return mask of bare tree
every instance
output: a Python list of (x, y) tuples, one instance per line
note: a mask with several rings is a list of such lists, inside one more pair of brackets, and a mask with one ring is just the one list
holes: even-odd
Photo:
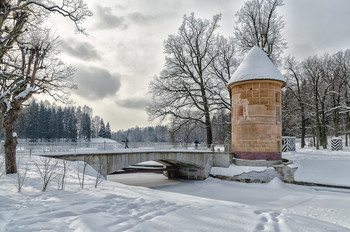
[(201, 134), (195, 133), (196, 130), (198, 130), (202, 129), (203, 132), (203, 124), (194, 122), (195, 121), (189, 120), (184, 120), (177, 118), (173, 117), (170, 126), (170, 137), (171, 141), (177, 143), (177, 142), (184, 143), (185, 143), (186, 147), (191, 143), (195, 141), (196, 140), (202, 140), (203, 136), (205, 139), (205, 129), (203, 135)]
[(51, 13), (57, 13), (72, 20), (75, 26), (77, 32), (85, 33), (84, 29), (81, 25), (85, 18), (92, 15), (87, 6), (82, 0), (62, 0), (58, 3), (47, 0), (18, 0), (10, 1), (0, 0), (0, 42), (0, 102), (2, 113), (5, 138), (5, 151), (6, 173), (17, 173), (16, 160), (16, 142), (13, 136), (14, 125), (17, 119), (21, 104), (31, 97), (33, 94), (46, 93), (57, 99), (64, 99), (60, 93), (64, 86), (68, 87), (73, 87), (70, 79), (73, 73), (73, 69), (64, 65), (62, 62), (55, 58), (57, 54), (55, 46), (57, 39), (51, 36), (40, 26), (47, 16)]
[(16, 147), (17, 143), (13, 135), (14, 127), (20, 111), (22, 104), (34, 94), (47, 93), (58, 100), (64, 100), (68, 93), (63, 90), (66, 88), (73, 88), (72, 76), (74, 68), (67, 66), (55, 57), (57, 53), (56, 46), (57, 38), (52, 38), (48, 31), (42, 33), (38, 32), (28, 34), (28, 37), (22, 39), (17, 51), (5, 56), (7, 64), (17, 65), (19, 66), (13, 69), (7, 68), (2, 69), (0, 74), (3, 78), (0, 83), (0, 87), (3, 93), (0, 99), (2, 106), (2, 113), (4, 116), (3, 128), (4, 127), (5, 142), (4, 146), (6, 159), (6, 173), (16, 173), (15, 160)]
[(97, 188), (99, 184), (103, 181), (103, 175), (102, 171), (103, 173), (105, 166), (106, 165), (108, 161), (107, 157), (101, 156), (99, 156), (98, 159), (98, 167), (96, 171), (97, 171), (95, 182), (95, 186), (93, 187)]
[(237, 46), (243, 53), (249, 50), (256, 45), (263, 49), (269, 57), (275, 64), (279, 62), (280, 56), (287, 45), (283, 37), (282, 31), (285, 24), (282, 16), (277, 15), (277, 8), (284, 5), (284, 0), (247, 0), (242, 7), (235, 15), (238, 17), (234, 31)]
[(49, 184), (56, 176), (56, 171), (59, 160), (47, 157), (44, 157), (40, 156), (39, 161), (34, 163), (43, 181), (43, 186), (42, 191), (45, 192)]
[(22, 192), (22, 188), (25, 183), (27, 179), (28, 163), (27, 161), (23, 168), (19, 166), (19, 162), (20, 164), (20, 160), (17, 160), (19, 161), (15, 161), (17, 162), (17, 167), (18, 165), (19, 167), (19, 171), (16, 174), (17, 179), (17, 183), (16, 188), (17, 186), (17, 191), (18, 193)]
[[(288, 101), (284, 106), (287, 114), (284, 114), (284, 130), (292, 131), (296, 131), (301, 129), (302, 145), (304, 145), (305, 134), (308, 130), (314, 137), (314, 144), (318, 150), (321, 145), (325, 150), (327, 147), (327, 136), (332, 135), (337, 136), (349, 133), (350, 124), (349, 89), (350, 65), (350, 50), (338, 52), (332, 55), (326, 54), (319, 56), (310, 57), (299, 63), (293, 57), (288, 57), (285, 62), (286, 76), (288, 83), (288, 87), (284, 94), (284, 98)], [(348, 143), (348, 139), (346, 135), (346, 146)], [(298, 120), (298, 123), (293, 123)]]
[[(350, 50), (346, 50), (345, 52), (341, 51), (337, 53), (332, 56), (332, 75), (328, 77), (329, 81), (331, 84), (330, 90), (331, 98), (331, 109), (328, 111), (331, 112), (333, 117), (334, 133), (335, 137), (340, 135), (340, 126), (341, 114), (346, 114), (347, 117), (350, 111), (347, 109), (348, 103), (346, 102), (348, 99), (347, 92), (349, 83), (350, 73)], [(345, 135), (347, 130), (349, 130), (349, 121), (345, 120), (344, 124), (347, 125), (345, 129), (344, 127)], [(347, 138), (346, 143), (347, 145)]]
[[(305, 108), (306, 108), (305, 103), (306, 105), (307, 93), (306, 86), (307, 80), (302, 73), (302, 68), (300, 64), (294, 58), (289, 56), (285, 61), (286, 76), (288, 83), (287, 87), (297, 101), (299, 107), (293, 110), (299, 111), (300, 118), (301, 138), (301, 146), (303, 149), (305, 145), (306, 125), (306, 120), (307, 120)], [(287, 104), (291, 105), (291, 101), (288, 101)]]
[(315, 57), (309, 57), (303, 64), (303, 69), (304, 69), (310, 84), (312, 88), (312, 92), (311, 94), (314, 107), (315, 116), (316, 124), (316, 149), (319, 149), (321, 137), (321, 130), (320, 109), (320, 97), (319, 93), (320, 89), (320, 85), (322, 81), (321, 76), (322, 78), (322, 65), (319, 60), (317, 56), (313, 56)]
[(77, 163), (78, 167), (78, 174), (77, 172), (79, 183), (81, 188), (84, 188), (85, 181), (85, 177), (87, 170), (87, 169), (89, 165), (89, 161), (91, 160), (91, 156), (86, 156), (85, 158), (84, 156), (83, 166), (82, 164), (82, 169), (81, 171), (80, 163)]
[[(168, 39), (164, 42), (164, 48), (166, 56), (166, 60), (165, 67), (158, 78), (157, 76), (150, 84), (150, 91), (153, 96), (152, 103), (146, 108), (149, 114), (151, 119), (159, 118), (164, 119), (168, 117), (174, 117), (180, 120), (193, 124), (202, 123), (207, 130), (207, 145), (213, 143), (212, 124), (211, 119), (212, 113), (224, 108), (229, 108), (229, 95), (224, 84), (232, 70), (232, 60), (231, 51), (220, 61), (214, 62), (224, 51), (233, 47), (227, 47), (228, 42), (214, 35), (218, 25), (221, 15), (215, 15), (210, 21), (196, 18), (193, 13), (189, 16), (184, 16), (182, 24), (178, 31), (178, 35), (169, 35)], [(228, 66), (227, 71), (223, 70)], [(229, 63), (224, 64), (225, 60)], [(222, 42), (220, 51), (220, 42)], [(221, 75), (219, 79), (218, 73)]]
[(63, 168), (63, 169), (58, 177), (57, 181), (58, 185), (58, 190), (64, 190), (66, 181), (66, 178), (68, 174), (68, 160), (62, 160)]
[(226, 38), (222, 36), (217, 36), (216, 40), (209, 53), (211, 55), (212, 61), (209, 67), (209, 72), (211, 75), (212, 86), (207, 90), (211, 93), (210, 97), (215, 105), (222, 110), (227, 110), (229, 113), (231, 110), (231, 95), (227, 90), (227, 85), (238, 65), (236, 57), (236, 50), (234, 46), (235, 42), (233, 37)]

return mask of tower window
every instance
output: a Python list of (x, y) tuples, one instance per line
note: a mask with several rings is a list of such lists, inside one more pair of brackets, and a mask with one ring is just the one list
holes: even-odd
[(280, 110), (280, 106), (276, 106), (276, 123), (279, 124), (281, 123), (281, 117)]
[(241, 116), (243, 116), (243, 110), (244, 112), (243, 105), (239, 105), (238, 108), (238, 114), (236, 115)]
[(276, 103), (280, 103), (280, 93), (278, 92), (276, 93), (275, 94), (275, 101)]

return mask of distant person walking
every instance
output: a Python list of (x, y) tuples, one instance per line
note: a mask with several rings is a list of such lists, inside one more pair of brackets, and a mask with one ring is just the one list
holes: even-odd
[(125, 140), (121, 141), (125, 143), (125, 149), (130, 148), (128, 146), (128, 142), (129, 142), (127, 137), (126, 136)]
[(195, 149), (198, 149), (198, 144), (200, 144), (200, 143), (197, 139), (194, 143), (195, 145)]

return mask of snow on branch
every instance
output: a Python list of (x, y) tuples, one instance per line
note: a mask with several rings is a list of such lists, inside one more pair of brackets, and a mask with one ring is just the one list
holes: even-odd
[(88, 17), (93, 15), (91, 11), (88, 8), (87, 4), (82, 0), (62, 0), (61, 5), (62, 6), (52, 4), (52, 2), (50, 1), (46, 1), (30, 0), (32, 1), (27, 1), (21, 5), (13, 8), (14, 10), (17, 9), (22, 9), (27, 6), (32, 5), (32, 4), (43, 8), (51, 12), (59, 13), (63, 16), (68, 18), (73, 21), (76, 27), (76, 31), (85, 34), (85, 29), (81, 25), (84, 20)]
[(31, 93), (35, 92), (35, 89), (32, 87), (30, 87), (24, 90), (15, 97), (16, 100), (22, 98), (24, 99), (28, 97), (27, 96)]
[(6, 106), (6, 110), (5, 113), (9, 112), (12, 108), (11, 104), (9, 100), (5, 98), (3, 101), (4, 102)]

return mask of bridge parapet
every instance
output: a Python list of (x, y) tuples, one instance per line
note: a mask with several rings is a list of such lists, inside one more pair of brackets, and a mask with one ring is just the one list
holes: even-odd
[(171, 178), (193, 179), (202, 180), (208, 178), (212, 166), (221, 167), (228, 167), (232, 162), (233, 155), (229, 153), (222, 153), (203, 151), (136, 151), (134, 152), (99, 153), (91, 154), (77, 154), (55, 155), (44, 155), (46, 156), (68, 160), (73, 161), (82, 161), (86, 162), (105, 177), (109, 174), (135, 164), (147, 161), (158, 161), (165, 166), (177, 166), (179, 170), (164, 174)]

